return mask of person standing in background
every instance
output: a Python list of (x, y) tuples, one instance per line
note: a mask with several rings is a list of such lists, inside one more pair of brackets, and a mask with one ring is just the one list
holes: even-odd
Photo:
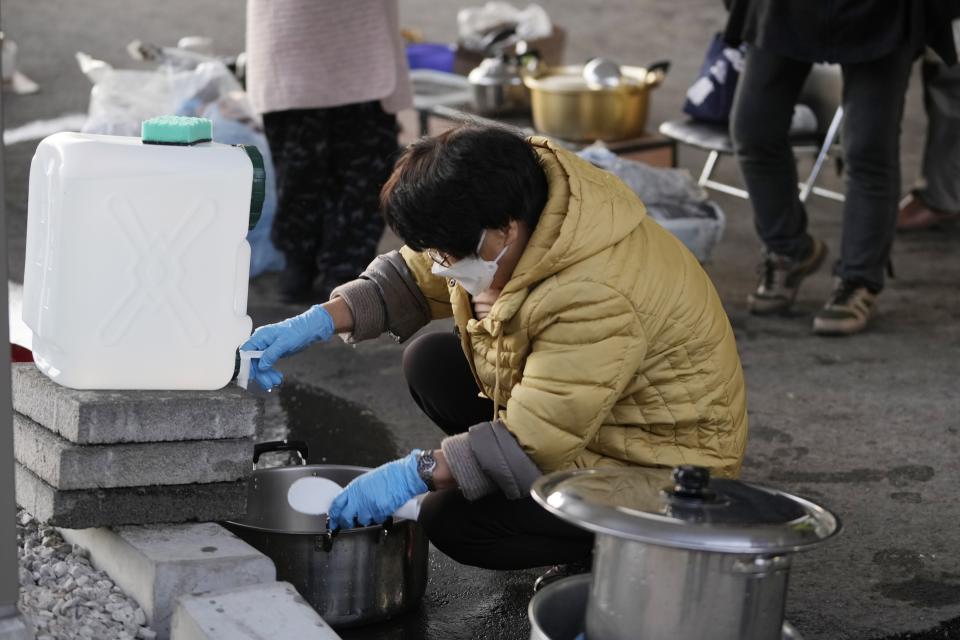
[[(374, 258), (384, 227), (378, 204), (379, 189), (389, 176), (398, 153), (396, 112), (412, 105), (409, 72), (399, 29), (397, 0), (248, 0), (246, 32), (248, 62), (247, 89), (253, 108), (261, 114), (277, 173), (278, 206), (271, 239), (286, 259), (280, 279), (280, 297), (288, 303), (326, 297), (335, 286), (352, 278)], [(323, 276), (316, 294), (313, 287), (319, 276)]]
[(904, 200), (898, 215), (897, 229), (901, 231), (921, 230), (935, 228), (943, 224), (960, 220), (960, 66), (948, 67), (930, 51), (922, 64), (924, 100), (928, 123), (921, 178), (918, 185)]
[(876, 299), (884, 285), (885, 270), (889, 270), (900, 189), (899, 139), (905, 92), (912, 64), (927, 42), (948, 62), (957, 63), (950, 22), (944, 19), (954, 0), (731, 0), (726, 40), (734, 46), (746, 41), (749, 46), (734, 105), (730, 127), (738, 161), (754, 210), (755, 227), (764, 246), (759, 283), (747, 302), (753, 314), (780, 314), (790, 309), (802, 280), (817, 270), (826, 257), (826, 243), (808, 234), (806, 210), (798, 198), (796, 165), (787, 135), (795, 103), (813, 62), (839, 63), (842, 67), (844, 116), (842, 135), (847, 181), (840, 255), (834, 267), (835, 287), (823, 308), (814, 316), (813, 331), (827, 335), (850, 335), (864, 330), (875, 311)]

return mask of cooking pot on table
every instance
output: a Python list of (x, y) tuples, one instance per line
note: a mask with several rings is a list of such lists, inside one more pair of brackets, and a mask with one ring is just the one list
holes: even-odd
[(518, 61), (506, 54), (486, 58), (469, 73), (468, 80), (473, 90), (475, 111), (482, 115), (502, 115), (526, 111), (530, 109), (530, 93), (523, 81)]
[(644, 132), (648, 113), (650, 91), (661, 84), (670, 66), (669, 61), (659, 61), (647, 67), (621, 66), (619, 82), (592, 83), (584, 75), (584, 66), (539, 67), (536, 72), (523, 77), (524, 84), (529, 89), (534, 127), (538, 132), (564, 140), (585, 142), (622, 140), (642, 136)]
[[(596, 534), (585, 624), (588, 640), (776, 640), (799, 636), (783, 621), (792, 553), (808, 549), (837, 533), (842, 528), (836, 515), (806, 500), (775, 490), (729, 479), (711, 480), (707, 468), (685, 466), (674, 469), (672, 485), (667, 470), (634, 468), (562, 471), (538, 479), (531, 491), (534, 498), (550, 512)], [(535, 606), (531, 601), (530, 614), (535, 631)], [(533, 638), (560, 638), (564, 636), (537, 635)], [(541, 593), (546, 600), (550, 586)]]
[[(412, 520), (397, 519), (378, 525), (331, 532), (327, 528), (326, 517), (306, 515), (291, 508), (287, 500), (288, 488), (298, 479), (311, 476), (327, 478), (343, 486), (370, 469), (356, 466), (306, 464), (308, 451), (305, 443), (280, 441), (260, 444), (255, 447), (253, 463), (255, 468), (249, 483), (247, 514), (242, 518), (225, 523), (228, 529), (272, 559), (277, 569), (278, 579), (290, 582), (329, 625), (336, 627), (346, 627), (382, 621), (408, 610), (418, 604), (424, 593), (427, 579), (428, 541), (420, 525)], [(256, 469), (260, 455), (272, 451), (291, 451), (297, 454), (300, 464), (273, 468)]]
[(492, 31), (483, 45), (484, 57), (480, 64), (469, 73), (468, 80), (473, 90), (475, 111), (482, 115), (503, 115), (530, 111), (530, 92), (524, 84), (522, 76), (538, 64), (540, 54), (530, 49), (525, 41), (518, 41), (515, 27), (511, 26)]

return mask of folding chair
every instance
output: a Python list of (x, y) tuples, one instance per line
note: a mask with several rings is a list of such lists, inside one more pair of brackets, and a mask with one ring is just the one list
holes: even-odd
[[(806, 179), (798, 185), (800, 200), (805, 203), (811, 193), (842, 202), (845, 198), (843, 193), (816, 186), (816, 182), (828, 158), (839, 149), (838, 136), (843, 117), (842, 98), (842, 77), (839, 65), (815, 64), (811, 70), (798, 99), (798, 104), (805, 105), (811, 109), (817, 120), (817, 128), (792, 128), (789, 134), (791, 145), (795, 154), (816, 153), (813, 167)], [(698, 181), (701, 186), (741, 198), (748, 199), (747, 190), (713, 179), (712, 175), (722, 155), (733, 155), (734, 149), (728, 126), (702, 122), (687, 118), (664, 122), (659, 128), (661, 134), (680, 143), (692, 146), (709, 152)]]

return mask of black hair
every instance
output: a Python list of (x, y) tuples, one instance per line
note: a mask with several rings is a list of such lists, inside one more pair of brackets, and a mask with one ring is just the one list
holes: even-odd
[(547, 180), (536, 151), (527, 140), (505, 128), (462, 125), (436, 136), (423, 138), (412, 144), (402, 153), (381, 192), (381, 205), (387, 224), (414, 250), (436, 249), (458, 259), (474, 254), (484, 229), (503, 229), (513, 220), (523, 221), (533, 230), (547, 201)]

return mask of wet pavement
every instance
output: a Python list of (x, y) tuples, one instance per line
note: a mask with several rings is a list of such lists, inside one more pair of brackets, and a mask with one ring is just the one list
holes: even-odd
[[(344, 640), (395, 640), (465, 638), (510, 640), (530, 637), (525, 608), (539, 571), (495, 572), (459, 565), (431, 547), (428, 587), (422, 604), (411, 612), (388, 622), (354, 629), (339, 630)], [(379, 420), (370, 410), (307, 383), (295, 382), (282, 385), (276, 394), (266, 397), (266, 419), (258, 440), (263, 441), (286, 438), (305, 441), (309, 449), (308, 464), (346, 464), (364, 466), (375, 466), (404, 454), (394, 440), (390, 426)]]
[(418, 609), (392, 621), (367, 627), (337, 631), (346, 640), (399, 640), (432, 639), (515, 640), (529, 639), (530, 628), (527, 619), (526, 607), (537, 572), (492, 572), (459, 565), (434, 550), (430, 559), (430, 577), (423, 603)]
[(313, 464), (343, 464), (363, 466), (376, 466), (397, 456), (399, 452), (389, 426), (381, 421), (368, 409), (345, 400), (319, 388), (299, 382), (282, 385), (278, 393), (278, 401), (287, 423), (289, 439), (306, 441), (309, 449), (308, 463)]
[[(811, 316), (830, 292), (830, 276), (826, 269), (805, 283), (793, 314), (783, 318), (757, 318), (747, 315), (744, 297), (753, 285), (757, 248), (748, 203), (721, 194), (715, 198), (728, 215), (728, 230), (708, 269), (723, 299), (735, 330), (748, 384), (751, 432), (743, 478), (776, 486), (824, 503), (842, 515), (846, 530), (834, 540), (795, 559), (787, 615), (807, 640), (888, 640), (960, 638), (960, 502), (957, 498), (960, 470), (960, 298), (960, 228), (898, 237), (893, 255), (898, 275), (880, 297), (881, 314), (869, 333), (852, 339), (821, 339), (810, 334)], [(385, 338), (353, 348), (333, 340), (282, 363), (288, 383), (268, 404), (263, 440), (292, 433), (313, 443), (311, 458), (376, 465), (417, 447), (437, 446), (442, 434), (422, 416), (408, 394), (399, 363), (403, 346)], [(224, 0), (207, 2), (202, 10), (184, 0), (140, 4), (118, 13), (110, 0), (89, 0), (81, 5), (63, 0), (4, 0), (0, 9), (4, 31), (20, 43), (24, 71), (41, 84), (42, 93), (5, 101), (5, 122), (10, 127), (85, 109), (90, 85), (76, 70), (72, 55), (79, 49), (129, 67), (123, 47), (134, 38), (171, 43), (184, 34), (209, 33), (228, 52), (243, 46), (242, 5)], [(665, 84), (652, 95), (652, 122), (675, 117), (711, 34), (723, 25), (721, 3), (713, 0), (683, 2), (555, 0), (547, 8), (568, 30), (571, 63), (598, 51), (635, 64), (666, 57), (675, 63)], [(343, 637), (422, 640), (527, 637), (525, 609), (536, 572), (496, 573), (459, 566), (435, 551), (431, 558), (431, 581), (422, 607), (385, 625), (345, 632)], [(10, 268), (15, 280), (22, 273), (27, 171), (35, 142), (9, 147), (6, 164)], [(404, 24), (421, 27), (429, 38), (444, 39), (454, 35), (456, 8), (466, 4), (400, 0)], [(916, 76), (908, 96), (902, 141), (904, 191), (917, 172), (924, 120)], [(256, 324), (275, 321), (301, 311), (277, 302), (273, 275), (251, 283), (250, 312)], [(839, 244), (841, 207), (814, 197), (808, 205), (813, 233), (825, 239), (836, 257)], [(683, 150), (679, 165), (698, 172), (704, 155)], [(735, 167), (728, 158), (719, 164), (718, 177), (738, 185)], [(837, 188), (841, 182), (828, 171), (824, 186)], [(395, 248), (396, 239), (386, 236), (382, 247)], [(449, 330), (442, 322), (425, 330)]]
[[(461, 638), (519, 639), (530, 637), (526, 610), (533, 582), (540, 571), (494, 572), (459, 565), (431, 547), (429, 585), (422, 604), (413, 611), (386, 623), (340, 631), (345, 640)], [(258, 436), (261, 441), (286, 438), (306, 441), (310, 451), (308, 463), (374, 466), (406, 453), (394, 440), (394, 430), (367, 408), (304, 381), (286, 382), (275, 394), (267, 395), (264, 431)], [(781, 468), (780, 461), (799, 461), (812, 453), (807, 447), (797, 446), (791, 433), (755, 421), (751, 431), (754, 452), (747, 463), (751, 473), (769, 465), (774, 468), (764, 481), (777, 486), (792, 486), (805, 497), (834, 506), (829, 489), (820, 487), (870, 485), (889, 488), (887, 497), (891, 502), (914, 505), (923, 503), (923, 485), (934, 479), (937, 471), (929, 465), (901, 465), (886, 469), (863, 467), (837, 471), (815, 472)], [(935, 609), (960, 605), (960, 575), (936, 568), (936, 554), (926, 556), (914, 549), (891, 547), (876, 551), (871, 559), (883, 577), (872, 589), (883, 599), (904, 603), (915, 609)], [(927, 640), (960, 637), (960, 617), (922, 632), (890, 635), (872, 635), (869, 640)], [(794, 622), (807, 620), (808, 613), (819, 617), (817, 610), (790, 612)], [(821, 367), (843, 364), (834, 357), (815, 356)], [(849, 635), (826, 635), (822, 637), (869, 637)], [(801, 577), (805, 560), (799, 559)]]

